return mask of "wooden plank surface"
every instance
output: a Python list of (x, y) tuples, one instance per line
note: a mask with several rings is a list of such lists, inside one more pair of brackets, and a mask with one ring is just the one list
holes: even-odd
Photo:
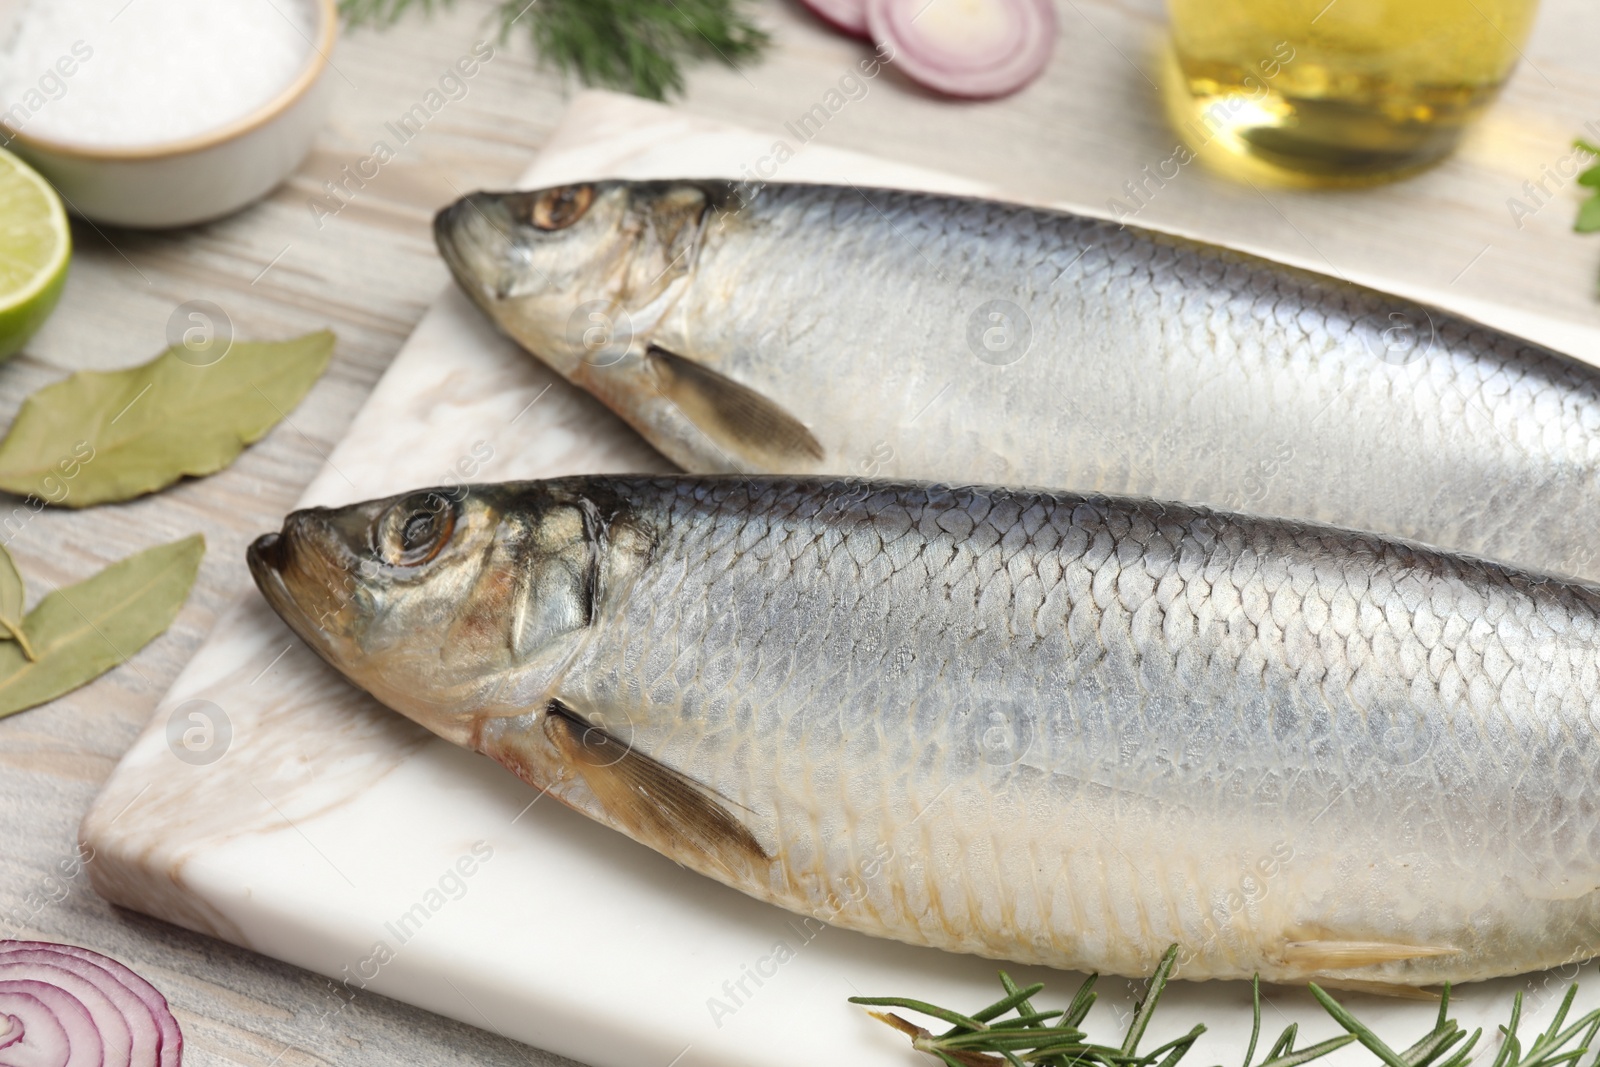
[[(506, 183), (524, 167), (560, 116), (568, 88), (535, 67), (522, 41), (505, 48), (335, 216), (318, 220), (309, 202), (392, 134), (387, 131), (488, 28), (489, 4), (467, 0), (446, 15), (347, 35), (335, 55), (333, 117), (301, 171), (264, 203), (220, 224), (155, 235), (75, 226), (78, 251), (61, 309), (23, 355), (0, 371), (0, 421), (9, 421), (24, 395), (74, 369), (116, 367), (145, 360), (163, 346), (167, 319), (181, 302), (209, 298), (226, 309), (240, 337), (279, 337), (331, 325), (341, 338), (334, 367), (301, 407), (226, 472), (132, 504), (84, 512), (48, 511), (28, 520), (8, 542), (37, 595), (144, 547), (202, 530), (210, 547), (195, 593), (173, 629), (120, 670), (47, 707), (0, 722), (0, 933), (83, 943), (135, 963), (170, 995), (187, 1032), (191, 1064), (499, 1064), (556, 1062), (544, 1054), (370, 995), (344, 1007), (324, 979), (108, 906), (58, 865), (73, 855), (77, 823), (100, 784), (221, 609), (249, 585), (241, 551), (255, 533), (276, 526), (446, 277), (428, 234), (431, 212), (465, 191)], [(1567, 141), (1600, 114), (1600, 8), (1590, 0), (1547, 0), (1525, 62), (1502, 101), (1455, 159), (1414, 181), (1365, 193), (1304, 193), (1236, 186), (1192, 167), (1156, 191), (1138, 221), (1179, 231), (1225, 219), (1231, 242), (1350, 276), (1398, 272), (1415, 292), (1470, 309), (1489, 305), (1598, 361), (1600, 241), (1569, 236), (1577, 196), (1570, 184), (1519, 228), (1506, 203), (1567, 153)], [(1160, 0), (1061, 0), (1062, 45), (1046, 79), (1014, 99), (977, 105), (941, 102), (885, 73), (831, 116), (816, 140), (996, 183), (1026, 198), (1074, 201), (1100, 210), (1175, 147), (1157, 103)], [(828, 33), (787, 2), (757, 0), (778, 45), (765, 63), (742, 73), (702, 67), (681, 106), (801, 144), (786, 124), (814, 106), (867, 54), (863, 45)], [(4, 515), (22, 502), (0, 496)]]

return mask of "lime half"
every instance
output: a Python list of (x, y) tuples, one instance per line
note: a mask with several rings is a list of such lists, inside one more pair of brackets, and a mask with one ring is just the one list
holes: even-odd
[(71, 251), (70, 232), (62, 202), (45, 180), (10, 153), (0, 150), (0, 360), (12, 356), (32, 336), (54, 309), (65, 281)]

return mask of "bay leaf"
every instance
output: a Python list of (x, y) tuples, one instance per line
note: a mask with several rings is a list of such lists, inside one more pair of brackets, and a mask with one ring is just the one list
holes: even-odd
[(0, 489), (73, 508), (126, 500), (166, 487), (185, 476), (202, 476), (222, 469), (287, 415), (328, 367), (334, 345), (334, 334), (325, 330), (282, 342), (234, 342), (219, 361), (199, 366), (188, 351), (174, 346), (141, 366), (110, 372), (81, 371), (28, 397), (0, 447)]
[(84, 581), (49, 593), (24, 619), (23, 627), (38, 657), (30, 663), (16, 642), (0, 642), (0, 718), (37, 706), (85, 684), (127, 659), (168, 628), (187, 598), (205, 550), (204, 537), (197, 535), (169, 544), (153, 547), (113, 564)]
[(16, 640), (28, 661), (36, 658), (31, 643), (22, 628), (25, 599), (25, 585), (8, 550), (0, 545), (0, 640)]

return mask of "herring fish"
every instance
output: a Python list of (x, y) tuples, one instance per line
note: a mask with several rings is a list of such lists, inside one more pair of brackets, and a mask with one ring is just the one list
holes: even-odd
[(1179, 975), (1390, 989), (1524, 972), (1600, 954), (1600, 590), (1425, 546), (1317, 524), (1100, 495), (796, 477), (596, 476), (427, 490), (343, 508), (299, 510), (247, 553), (259, 589), (294, 630), (352, 682), (449, 741), (482, 752), (571, 807), (701, 873), (780, 907), (884, 938), (1022, 962), (1143, 977), (1173, 942), (1181, 947)]
[(1455, 316), (1349, 283), (1213, 246), (1096, 219), (974, 199), (814, 185), (745, 186), (717, 181), (602, 182), (528, 192), (476, 193), (439, 213), (434, 231), (456, 280), (504, 331), (572, 382), (596, 395), (684, 470), (847, 475), (1042, 486), (1183, 501), (1372, 530), (1553, 572), (1600, 579), (1600, 372), (1570, 358)]

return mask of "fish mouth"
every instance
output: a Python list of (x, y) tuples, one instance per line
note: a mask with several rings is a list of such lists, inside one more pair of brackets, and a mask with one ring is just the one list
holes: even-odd
[(247, 549), (247, 560), (253, 575), (259, 575), (264, 567), (275, 571), (281, 570), (285, 561), (286, 541), (278, 532), (269, 532), (258, 537)]
[(273, 609), (293, 625), (291, 617), (299, 614), (297, 606), (284, 581), (284, 572), (290, 563), (289, 539), (278, 532), (270, 532), (257, 537), (247, 548), (246, 561), (255, 584)]
[[(510, 223), (497, 195), (482, 192), (469, 194), (435, 214), (433, 228), (436, 246), (457, 283), (485, 313), (492, 314), (492, 306), (496, 293), (487, 275), (486, 266), (502, 259), (511, 242), (508, 230)], [(494, 215), (502, 216), (498, 225)]]

